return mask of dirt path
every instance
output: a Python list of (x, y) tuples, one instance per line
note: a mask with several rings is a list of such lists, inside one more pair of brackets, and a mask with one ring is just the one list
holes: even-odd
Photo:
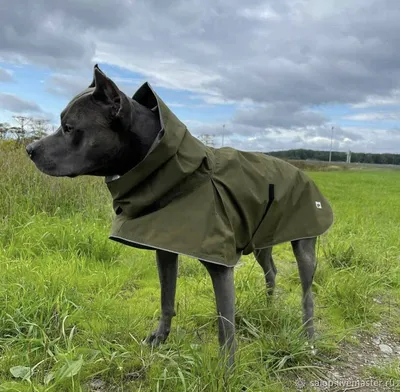
[(314, 365), (324, 368), (314, 380), (309, 380), (297, 379), (296, 386), (298, 391), (328, 391), (333, 392), (346, 391), (369, 392), (391, 392), (400, 391), (400, 378), (384, 380), (371, 376), (370, 368), (381, 368), (400, 358), (400, 336), (389, 332), (381, 323), (374, 323), (375, 330), (378, 331), (374, 334), (360, 333), (353, 334), (351, 338), (354, 339), (355, 343), (343, 342), (340, 346), (341, 355), (328, 366), (326, 362), (320, 363), (316, 362)]

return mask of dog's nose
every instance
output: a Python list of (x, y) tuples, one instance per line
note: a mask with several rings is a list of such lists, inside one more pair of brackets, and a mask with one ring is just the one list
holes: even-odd
[(30, 158), (33, 158), (34, 152), (34, 143), (32, 143), (26, 146), (26, 151)]

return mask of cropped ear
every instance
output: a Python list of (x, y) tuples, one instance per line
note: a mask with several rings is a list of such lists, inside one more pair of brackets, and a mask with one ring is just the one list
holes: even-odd
[[(94, 88), (95, 86), (95, 77), (93, 72), (93, 79), (91, 83), (88, 87), (89, 88)], [(95, 63), (94, 68), (94, 69), (99, 68), (97, 63), (96, 65)]]
[(103, 73), (96, 64), (94, 71), (94, 78), (91, 87), (94, 87), (94, 90), (92, 94), (95, 100), (111, 106), (112, 108), (112, 115), (117, 116), (121, 109), (121, 93), (116, 84)]
[(88, 88), (92, 88), (95, 87), (95, 80), (94, 77), (91, 83), (88, 87)]

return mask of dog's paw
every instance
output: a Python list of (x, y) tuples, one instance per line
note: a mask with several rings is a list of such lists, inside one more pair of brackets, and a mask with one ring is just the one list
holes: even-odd
[(154, 347), (159, 345), (165, 342), (167, 338), (169, 333), (164, 333), (157, 331), (155, 331), (145, 338), (143, 341), (144, 344), (150, 345)]

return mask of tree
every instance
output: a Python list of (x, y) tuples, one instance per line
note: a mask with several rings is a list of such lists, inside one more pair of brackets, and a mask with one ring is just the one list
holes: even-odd
[(0, 140), (5, 139), (6, 139), (9, 132), (10, 126), (8, 123), (0, 123)]
[(19, 127), (12, 127), (12, 133), (15, 135), (17, 144), (22, 144), (23, 140), (28, 136), (28, 131), (27, 126), (32, 120), (32, 118), (23, 116), (13, 116), (14, 120), (19, 124)]
[[(277, 151), (273, 151), (266, 153), (266, 154), (285, 159), (296, 160), (307, 160), (328, 161), (328, 156), (326, 151), (320, 151), (300, 149), (295, 150)], [(390, 164), (399, 165), (400, 163), (400, 154), (385, 154), (359, 153), (351, 152), (351, 162), (356, 163)], [(331, 158), (331, 162), (346, 162), (347, 154), (344, 152), (332, 151)]]
[(14, 139), (18, 145), (35, 140), (37, 140), (45, 136), (50, 130), (49, 120), (45, 119), (36, 119), (31, 117), (19, 116), (13, 116), (14, 120), (18, 123), (18, 126), (11, 126), (7, 123), (0, 123), (0, 139)]
[(31, 132), (30, 130), (29, 135), (30, 139), (34, 140), (38, 140), (45, 136), (48, 132), (50, 128), (49, 124), (49, 120), (45, 119), (32, 119), (30, 126)]
[(0, 139), (11, 139), (9, 138), (16, 137), (18, 141), (23, 133), (23, 132), (20, 127), (11, 126), (7, 123), (0, 123)]

